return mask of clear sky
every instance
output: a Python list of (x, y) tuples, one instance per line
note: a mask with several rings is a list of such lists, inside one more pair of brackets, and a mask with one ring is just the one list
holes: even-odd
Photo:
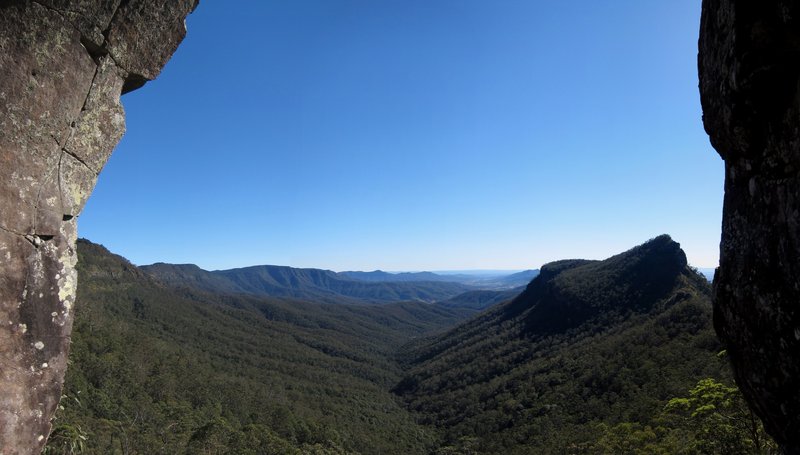
[(709, 268), (717, 265), (724, 168), (702, 129), (696, 70), (700, 0), (533, 1), (529, 0), (254, 0), (234, 2), (205, 0), (188, 20), (188, 36), (158, 79), (122, 98), (127, 114), (127, 133), (109, 161), (79, 222), (80, 234), (139, 264), (156, 262), (195, 263), (207, 269), (273, 264), (346, 270), (525, 269), (561, 258), (604, 258), (666, 232), (682, 244), (692, 265)]

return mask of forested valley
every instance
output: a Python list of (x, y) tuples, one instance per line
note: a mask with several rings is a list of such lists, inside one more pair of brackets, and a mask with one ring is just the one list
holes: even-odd
[[(687, 266), (684, 252), (666, 235), (603, 261), (568, 260), (547, 264), (526, 288), (445, 298), (439, 302), (416, 301), (319, 303), (289, 296), (280, 297), (191, 285), (191, 280), (165, 280), (88, 241), (79, 241), (79, 289), (69, 366), (64, 391), (46, 453), (139, 454), (405, 454), (548, 453), (559, 454), (674, 453), (697, 454), (774, 453), (774, 446), (744, 405), (730, 375), (725, 354), (711, 327), (710, 287), (706, 279)], [(400, 287), (384, 287), (411, 292), (407, 282)], [(349, 284), (347, 289), (374, 289)]]

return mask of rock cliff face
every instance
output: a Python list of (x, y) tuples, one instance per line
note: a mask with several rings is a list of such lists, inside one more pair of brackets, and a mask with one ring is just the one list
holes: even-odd
[(76, 285), (75, 262), (76, 220), (95, 184), (97, 175), (124, 132), (124, 112), (119, 100), (120, 94), (139, 87), (157, 76), (186, 33), (184, 19), (196, 5), (197, 0), (58, 0), (18, 1), (0, 0), (0, 137), (0, 455), (39, 453), (49, 434), (52, 417), (60, 397), (68, 352)]
[(725, 162), (726, 175), (720, 265), (715, 280), (715, 327), (728, 349), (738, 382), (749, 402), (787, 454), (800, 454), (800, 291), (800, 1), (782, 0), (703, 0), (699, 61), (700, 85), (705, 127), (713, 145)]

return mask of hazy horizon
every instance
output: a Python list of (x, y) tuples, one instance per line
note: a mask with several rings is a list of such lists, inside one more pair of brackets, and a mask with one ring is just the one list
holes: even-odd
[[(532, 270), (540, 270), (546, 263), (524, 268), (512, 269), (463, 268), (435, 269), (422, 269), (388, 270), (371, 267), (356, 269), (338, 269), (309, 265), (282, 264), (265, 262), (239, 265), (223, 268), (210, 268), (194, 262), (170, 262), (161, 260), (147, 263), (139, 263), (130, 260), (135, 266), (149, 266), (157, 264), (186, 265), (193, 265), (207, 271), (217, 271), (264, 266), (287, 267), (302, 269), (316, 269), (327, 270), (338, 273), (351, 272), (382, 272), (392, 274), (415, 273), (434, 273), (440, 275), (451, 275), (496, 276), (500, 276)], [(704, 272), (713, 272), (718, 266), (705, 267), (689, 263), (688, 265)], [(566, 257), (554, 260), (573, 259), (604, 260), (613, 255), (607, 257), (599, 258), (573, 257)], [(109, 251), (114, 254), (121, 254), (111, 250)], [(619, 250), (616, 254), (624, 252)]]

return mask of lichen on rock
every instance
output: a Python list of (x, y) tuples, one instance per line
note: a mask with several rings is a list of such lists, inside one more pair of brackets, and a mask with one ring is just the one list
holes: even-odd
[(96, 183), (97, 176), (126, 129), (120, 94), (155, 78), (186, 34), (185, 18), (195, 7), (198, 1), (110, 0), (8, 0), (0, 2), (0, 133), (0, 322), (0, 450), (3, 455), (39, 453), (46, 442), (52, 418), (60, 397), (68, 352), (77, 283), (75, 243), (77, 238), (77, 218)]

